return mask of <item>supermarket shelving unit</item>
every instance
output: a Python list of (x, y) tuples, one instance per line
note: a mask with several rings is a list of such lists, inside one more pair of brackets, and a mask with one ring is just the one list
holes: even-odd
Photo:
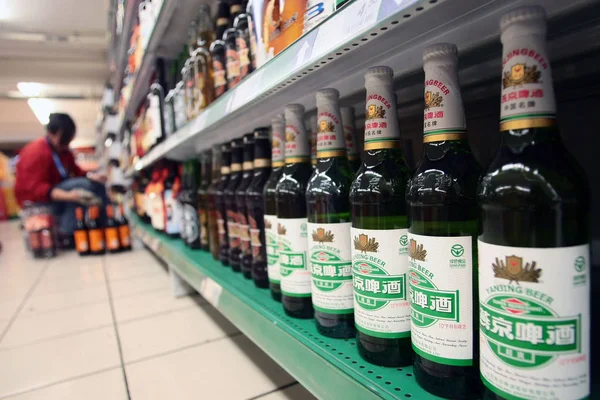
[[(500, 70), (499, 18), (507, 11), (524, 4), (540, 4), (545, 8), (549, 17), (549, 50), (553, 61), (572, 58), (576, 55), (600, 48), (597, 0), (530, 0), (356, 0), (310, 31), (208, 107), (198, 116), (153, 149), (128, 171), (130, 175), (164, 157), (176, 160), (188, 159), (213, 144), (234, 138), (258, 126), (268, 125), (274, 115), (282, 112), (283, 105), (290, 103), (301, 103), (309, 110), (315, 110), (315, 91), (321, 88), (334, 87), (339, 90), (342, 101), (349, 105), (364, 105), (364, 74), (368, 67), (375, 65), (388, 65), (394, 69), (400, 106), (422, 97), (422, 51), (428, 45), (439, 42), (457, 43), (460, 54), (460, 80), (463, 87), (491, 80), (497, 90), (497, 77)], [(569, 75), (592, 72), (579, 70), (596, 62), (569, 64)]]
[[(213, 144), (235, 138), (258, 126), (264, 126), (289, 103), (302, 103), (310, 113), (315, 110), (315, 90), (326, 87), (336, 87), (340, 92), (342, 105), (354, 105), (359, 114), (364, 107), (364, 74), (369, 66), (387, 65), (393, 68), (400, 112), (422, 112), (422, 50), (435, 42), (456, 42), (460, 53), (460, 79), (464, 97), (476, 101), (500, 92), (498, 77), (501, 70), (501, 46), (499, 42), (499, 21), (502, 14), (520, 5), (539, 4), (545, 8), (549, 17), (548, 41), (556, 86), (573, 77), (583, 78), (595, 75), (600, 58), (600, 3), (594, 0), (355, 0), (294, 43), (208, 107), (198, 116), (153, 149), (126, 173), (131, 176), (162, 158), (184, 161)], [(398, 369), (377, 367), (364, 362), (358, 355), (354, 340), (329, 339), (318, 334), (312, 320), (297, 320), (286, 317), (280, 304), (271, 299), (268, 290), (255, 288), (251, 282), (215, 261), (206, 252), (189, 250), (180, 240), (168, 239), (132, 216), (133, 233), (166, 262), (175, 274), (200, 293), (228, 319), (315, 395), (321, 398), (367, 399), (372, 398), (397, 398), (434, 399), (416, 384), (410, 367)], [(136, 84), (132, 97), (141, 100), (148, 90), (146, 84)], [(132, 118), (136, 106), (127, 108), (127, 117)], [(159, 33), (156, 29), (151, 40), (160, 41)]]

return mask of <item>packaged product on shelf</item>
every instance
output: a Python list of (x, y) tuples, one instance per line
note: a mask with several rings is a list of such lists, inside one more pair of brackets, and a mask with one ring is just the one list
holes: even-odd
[(176, 131), (175, 124), (174, 103), (175, 89), (171, 89), (165, 97), (163, 117), (165, 136), (168, 137)]
[(100, 219), (100, 212), (99, 207), (94, 205), (88, 207), (88, 216), (87, 220), (86, 225), (88, 229), (90, 248), (90, 255), (101, 255), (105, 253), (106, 247), (104, 227)]
[(267, 268), (270, 292), (274, 300), (281, 301), (281, 277), (279, 263), (279, 246), (277, 228), (276, 193), (276, 186), (282, 175), (285, 164), (285, 122), (284, 115), (281, 114), (271, 119), (271, 152), (272, 170), (264, 189), (264, 221), (265, 237), (267, 260)]
[(237, 17), (239, 15), (243, 12), (243, 2), (245, 1), (239, 0), (229, 0), (230, 6), (230, 23), (234, 23), (233, 22)]
[(219, 184), (217, 185), (216, 198), (217, 220), (219, 243), (219, 261), (225, 266), (229, 266), (229, 240), (227, 218), (227, 207), (225, 197), (225, 190), (229, 184), (231, 173), (231, 150), (230, 143), (228, 142), (221, 145), (221, 164), (220, 171), (221, 171)]
[(119, 210), (118, 227), (120, 244), (121, 250), (126, 251), (131, 250), (131, 234), (129, 224), (124, 211), (124, 205), (121, 203), (119, 206)]
[(258, 59), (259, 55), (257, 52), (257, 36), (256, 29), (257, 31), (257, 26), (254, 19), (253, 10), (253, 0), (249, 0), (247, 6), (247, 10), (246, 12), (248, 20), (248, 29), (249, 39), (250, 57), (252, 70), (256, 69), (262, 65), (263, 61), (259, 62)]
[(410, 338), (410, 309), (407, 280), (408, 268), (407, 210), (405, 203), (405, 189), (411, 175), (400, 150), (400, 134), (393, 88), (393, 72), (390, 67), (371, 67), (365, 75), (366, 101), (365, 149), (363, 163), (351, 185), (350, 198), (352, 210), (352, 228), (351, 232), (355, 319), (357, 332), (357, 345), (360, 356), (372, 364), (387, 366), (404, 366), (412, 363), (412, 352)]
[(210, 58), (210, 54), (205, 41), (200, 38), (196, 21), (193, 21), (189, 29), (188, 37), (188, 46), (191, 51), (190, 59), (191, 63), (192, 73), (194, 77), (193, 96), (193, 115), (196, 116), (214, 100), (214, 83), (212, 77), (212, 61)]
[(306, 9), (304, 15), (304, 20), (303, 33), (307, 32), (325, 20), (328, 16), (332, 14), (334, 10), (334, 0), (306, 0)]
[(246, 13), (242, 13), (234, 20), (234, 27), (236, 30), (236, 47), (238, 55), (240, 76), (240, 80), (244, 79), (247, 76), (253, 71), (252, 55), (250, 51), (249, 17)]
[(316, 168), (317, 162), (317, 133), (318, 129), (317, 122), (317, 115), (310, 117), (308, 121), (307, 130), (309, 133), (310, 140), (311, 156), (311, 163), (314, 169)]
[(187, 175), (187, 187), (188, 189), (185, 196), (180, 196), (180, 200), (182, 204), (183, 222), (186, 232), (184, 236), (185, 244), (192, 249), (201, 249), (200, 238), (200, 222), (198, 216), (198, 186), (200, 177), (199, 164), (196, 160), (189, 160), (188, 162)]
[(211, 181), (211, 150), (206, 150), (200, 154), (200, 180), (197, 193), (198, 207), (197, 205), (198, 212), (200, 236), (200, 248), (205, 251), (209, 251), (209, 228), (208, 205), (208, 191)]
[(184, 126), (187, 122), (187, 116), (186, 97), (185, 84), (182, 80), (176, 84), (175, 91), (173, 98), (174, 125), (175, 130), (177, 130)]
[(343, 338), (355, 337), (353, 310), (353, 292), (350, 229), (351, 225), (349, 195), (353, 174), (348, 161), (339, 102), (339, 92), (335, 89), (321, 89), (316, 94), (318, 125), (317, 148), (317, 164), (306, 189), (307, 214), (308, 218), (308, 262), (312, 278), (312, 298), (317, 328), (320, 333), (328, 337)]
[(252, 180), (254, 172), (254, 133), (246, 133), (243, 138), (243, 162), (242, 166), (243, 172), (242, 179), (236, 191), (236, 201), (238, 208), (237, 213), (238, 231), (240, 239), (240, 253), (239, 260), (243, 276), (247, 279), (252, 279), (252, 254), (250, 238), (250, 230), (246, 200), (246, 192)]
[(212, 149), (211, 181), (207, 190), (208, 202), (208, 220), (209, 244), (210, 252), (215, 260), (219, 260), (219, 231), (217, 221), (217, 188), (221, 178), (221, 153), (219, 145), (214, 145)]
[(210, 51), (212, 59), (213, 67), (215, 94), (215, 99), (224, 94), (227, 89), (227, 84), (228, 80), (226, 70), (226, 46), (223, 37), (225, 32), (228, 27), (230, 14), (228, 4), (224, 1), (220, 1), (218, 4), (218, 9), (216, 19), (216, 38), (210, 47)]
[(226, 63), (227, 79), (227, 88), (231, 89), (237, 85), (241, 80), (239, 55), (237, 49), (237, 30), (234, 28), (230, 28), (225, 31), (223, 38), (225, 45)]
[(501, 80), (500, 147), (479, 184), (478, 193), (481, 227), (478, 243), (478, 265), (480, 356), (480, 375), (487, 390), (483, 398), (534, 398), (579, 399), (591, 398), (590, 361), (591, 357), (590, 272), (590, 193), (585, 173), (563, 145), (556, 119), (556, 109), (551, 66), (546, 44), (546, 13), (540, 6), (531, 6), (517, 9), (505, 14), (500, 22), (503, 67)]
[(178, 194), (177, 199), (181, 211), (179, 225), (179, 236), (183, 242), (187, 245), (187, 235), (188, 229), (186, 223), (184, 208), (183, 204), (187, 201), (188, 193), (190, 189), (190, 183), (189, 185), (190, 175), (189, 177), (191, 165), (189, 161), (185, 161), (179, 165), (179, 170), (178, 172), (181, 177), (181, 188)]
[(118, 229), (118, 225), (115, 219), (114, 209), (113, 205), (107, 205), (105, 209), (106, 209), (106, 224), (104, 229), (106, 248), (109, 253), (116, 253), (120, 251), (120, 245)]
[[(411, 342), (415, 352), (414, 373), (418, 383), (426, 390), (439, 396), (450, 398), (479, 398), (481, 393), (478, 366), (479, 343), (474, 310), (477, 305), (474, 281), (477, 277), (476, 269), (477, 250), (478, 208), (476, 202), (476, 190), (481, 171), (469, 147), (457, 68), (457, 47), (452, 44), (436, 44), (427, 48), (423, 54), (425, 77), (424, 102), (424, 143), (423, 155), (407, 189), (410, 223), (408, 237), (409, 276), (408, 283), (412, 314)], [(448, 190), (448, 182), (453, 182), (454, 190)]]
[(87, 227), (85, 226), (84, 209), (81, 207), (77, 207), (75, 211), (76, 220), (76, 224), (74, 234), (74, 241), (76, 250), (80, 256), (85, 256), (90, 254), (90, 249), (88, 233)]
[(198, 45), (206, 47), (208, 49), (212, 43), (215, 39), (215, 31), (214, 29), (215, 25), (211, 16), (211, 12), (210, 5), (206, 4), (199, 5), (199, 11), (198, 16), (196, 22), (197, 26), (198, 38)]
[(175, 165), (170, 165), (168, 169), (168, 176), (165, 182), (164, 196), (165, 214), (164, 212), (165, 220), (165, 233), (171, 237), (179, 237), (182, 214), (181, 204), (178, 202), (178, 198), (181, 187), (181, 180), (178, 174), (178, 167)]
[(164, 94), (162, 86), (157, 83), (153, 83), (150, 88), (150, 92), (147, 97), (148, 103), (145, 114), (146, 141), (148, 150), (152, 148), (157, 144), (163, 141), (165, 136), (164, 127), (164, 121), (163, 117), (165, 112), (164, 103)]
[(193, 63), (193, 59), (188, 59), (185, 64), (181, 72), (182, 77), (183, 81), (183, 86), (185, 102), (185, 116), (186, 122), (191, 119), (195, 117), (196, 90), (194, 89), (196, 88)]
[(300, 104), (290, 104), (285, 107), (285, 165), (283, 173), (276, 187), (277, 228), (279, 248), (279, 262), (281, 277), (281, 288), (284, 310), (289, 316), (297, 318), (313, 318), (313, 309), (311, 299), (311, 277), (308, 265), (307, 252), (308, 243), (306, 198), (305, 194), (307, 185), (312, 172), (309, 143), (304, 124), (304, 107)]
[(355, 173), (359, 169), (361, 162), (356, 146), (356, 130), (354, 112), (354, 108), (350, 107), (341, 107), (341, 115), (343, 126), (344, 133), (346, 144), (346, 148), (351, 169)]
[(258, 128), (254, 130), (254, 158), (253, 162), (254, 172), (252, 179), (246, 193), (246, 203), (251, 246), (251, 253), (250, 262), (251, 276), (256, 286), (262, 288), (268, 288), (269, 284), (267, 268), (267, 257), (264, 216), (265, 212), (264, 191), (265, 185), (271, 173), (271, 148), (268, 128)]
[(234, 272), (241, 272), (241, 267), (239, 258), (241, 251), (241, 245), (239, 229), (238, 214), (238, 205), (236, 197), (236, 192), (242, 180), (243, 174), (242, 166), (243, 158), (243, 138), (237, 138), (231, 141), (231, 173), (228, 184), (224, 191), (225, 196), (226, 214), (227, 227), (229, 247), (228, 258), (228, 264)]

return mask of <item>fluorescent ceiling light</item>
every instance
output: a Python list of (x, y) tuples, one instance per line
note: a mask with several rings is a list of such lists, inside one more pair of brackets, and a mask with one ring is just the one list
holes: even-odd
[(31, 82), (19, 82), (18, 84), (17, 82), (17, 87), (22, 94), (26, 97), (36, 97), (40, 96), (41, 93), (43, 88), (43, 85), (39, 83)]
[(47, 125), (49, 122), (49, 116), (55, 109), (55, 105), (53, 101), (49, 99), (41, 98), (28, 98), (28, 104), (32, 110), (35, 115), (42, 125)]

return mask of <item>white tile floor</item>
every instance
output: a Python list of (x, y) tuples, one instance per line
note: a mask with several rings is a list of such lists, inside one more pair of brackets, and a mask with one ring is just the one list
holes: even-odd
[(52, 260), (33, 260), (26, 255), (16, 221), (0, 223), (0, 238), (3, 248), (0, 258), (0, 399), (23, 400), (83, 400), (224, 399), (309, 400), (314, 398), (288, 374), (199, 296), (176, 299), (170, 295), (168, 276), (163, 266), (147, 251), (139, 250), (123, 254), (81, 258), (74, 252), (64, 253)]

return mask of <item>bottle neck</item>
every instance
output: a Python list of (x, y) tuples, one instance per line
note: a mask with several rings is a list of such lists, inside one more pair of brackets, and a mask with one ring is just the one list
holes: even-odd
[(500, 132), (538, 128), (547, 128), (554, 127), (556, 123), (556, 109), (550, 62), (547, 54), (545, 38), (546, 26), (540, 23), (535, 24), (515, 23), (505, 29), (502, 33), (501, 38), (503, 45), (503, 60), (500, 128)]
[(285, 142), (285, 164), (306, 163), (310, 163), (310, 151), (306, 131), (303, 122), (303, 116), (295, 112), (286, 113)]
[(322, 158), (333, 158), (342, 157), (346, 158), (346, 147), (342, 123), (339, 106), (335, 101), (323, 101), (318, 105), (317, 136), (317, 152), (316, 156), (318, 160)]
[(348, 159), (344, 154), (343, 156), (332, 157), (326, 158), (322, 157), (317, 159), (316, 168), (319, 173), (323, 173), (328, 171), (337, 169), (345, 165), (349, 168)]
[(378, 78), (372, 78), (372, 81), (366, 83), (367, 89), (367, 95), (365, 121), (364, 150), (375, 150), (399, 148), (400, 144), (399, 126), (397, 116), (397, 111), (395, 97), (392, 89), (392, 85), (384, 82), (378, 82)]
[(463, 140), (467, 138), (466, 131), (466, 124), (457, 71), (456, 56), (448, 56), (426, 61), (424, 68), (425, 72), (424, 115), (424, 143), (446, 141)]

